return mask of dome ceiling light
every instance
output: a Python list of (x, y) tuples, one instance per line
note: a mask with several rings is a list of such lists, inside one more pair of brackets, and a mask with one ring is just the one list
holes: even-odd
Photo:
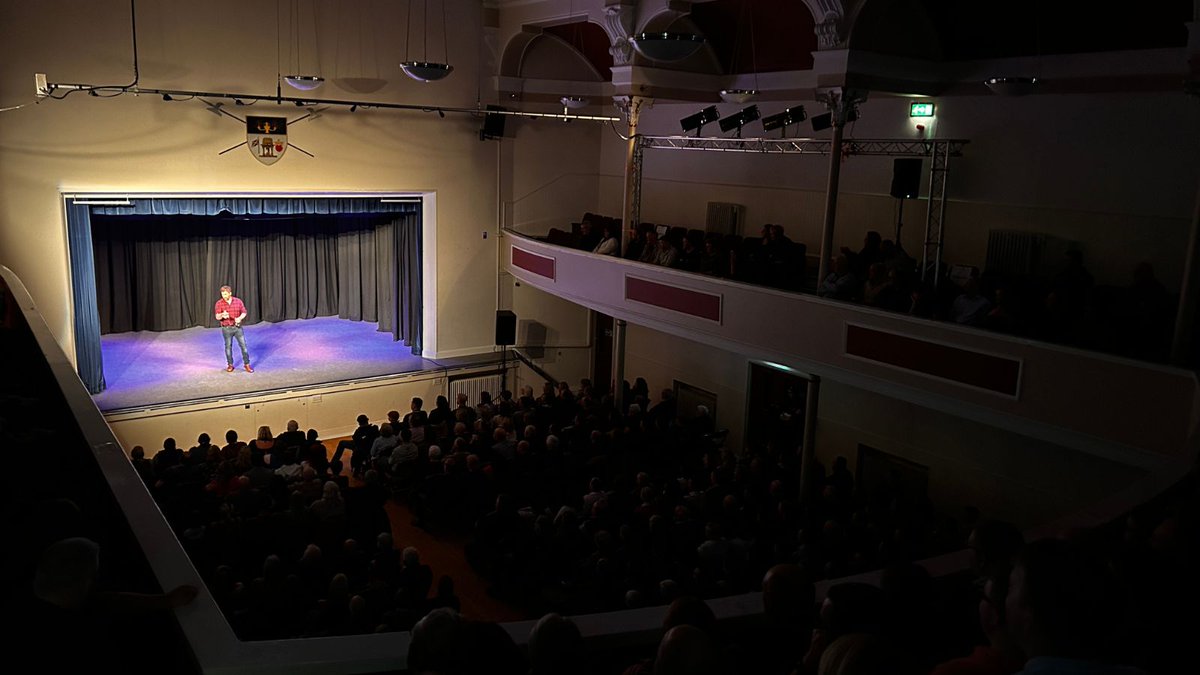
[(687, 33), (661, 32), (642, 32), (630, 39), (638, 52), (648, 59), (660, 62), (670, 62), (681, 61), (696, 53), (705, 42), (705, 38), (699, 35)]
[(984, 83), (994, 94), (1005, 96), (1020, 96), (1029, 94), (1035, 92), (1039, 79), (1034, 77), (994, 77), (984, 81)]
[(720, 91), (721, 100), (727, 103), (745, 104), (759, 94), (758, 83), (754, 34), (753, 13), (749, 11), (749, 17), (745, 16), (751, 3), (742, 0), (739, 6), (738, 28), (730, 62), (730, 73), (736, 77), (738, 70), (738, 57), (741, 51), (741, 25), (748, 25), (751, 54), (751, 68), (754, 78), (754, 88), (727, 88)]
[(414, 80), (427, 83), (444, 79), (453, 71), (453, 67), (446, 62), (448, 47), (446, 31), (446, 23), (445, 2), (442, 0), (443, 48), (443, 62), (429, 61), (428, 56), (428, 34), (429, 30), (428, 9), (428, 0), (425, 0), (423, 18), (423, 39), (422, 58), (418, 60), (409, 58), (409, 45), (411, 41), (408, 34), (413, 24), (412, 17), (413, 2), (409, 2), (409, 15), (408, 28), (406, 32), (405, 60), (398, 65), (406, 75)]
[[(302, 53), (301, 23), (302, 19), (299, 9), (299, 0), (293, 0), (289, 12), (289, 20), (293, 34), (294, 56), (292, 74), (283, 75), (282, 79), (291, 87), (300, 91), (311, 91), (320, 87), (326, 81), (320, 75), (313, 73), (307, 73), (303, 70)], [(316, 39), (317, 24), (315, 5), (313, 9), (314, 39)]]
[(720, 91), (720, 96), (723, 102), (730, 103), (744, 104), (758, 94), (758, 89), (738, 89), (724, 89)]
[(292, 87), (301, 91), (310, 91), (319, 88), (324, 82), (324, 78), (314, 75), (285, 75), (284, 80)]

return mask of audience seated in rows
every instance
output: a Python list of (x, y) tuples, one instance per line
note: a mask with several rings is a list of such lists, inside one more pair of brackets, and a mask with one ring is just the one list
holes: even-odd
[[(629, 674), (656, 672), (964, 674), (968, 673), (1169, 673), (1182, 656), (1181, 626), (1166, 622), (1166, 580), (1188, 590), (1188, 570), (1195, 561), (1195, 485), (1180, 498), (1187, 508), (1130, 517), (1127, 527), (1107, 542), (1092, 532), (1025, 545), (1017, 528), (997, 521), (972, 520), (969, 535), (893, 484), (861, 495), (847, 460), (839, 457), (821, 477), (813, 500), (799, 502), (795, 451), (770, 445), (736, 454), (719, 445), (707, 425), (694, 425), (669, 394), (651, 409), (644, 379), (627, 388), (631, 403), (622, 412), (583, 381), (577, 390), (548, 384), (537, 399), (529, 388), (460, 404), (418, 444), (412, 473), (388, 473), (399, 445), (365, 473), (365, 484), (351, 488), (303, 462), (298, 477), (274, 470), (265, 489), (256, 483), (261, 468), (249, 446), (231, 460), (199, 443), (174, 465), (176, 445), (164, 442), (163, 476), (151, 472), (147, 481), (221, 604), (242, 636), (334, 635), (415, 627), (410, 665), (443, 663), (444, 672), (480, 672), (463, 640), (490, 645), (490, 672), (599, 672), (581, 664), (578, 632), (566, 615), (667, 605), (659, 647), (628, 658), (621, 666)], [(535, 626), (527, 659), (496, 626), (458, 617), (452, 581), (444, 577), (431, 598), (434, 575), (415, 549), (392, 542), (382, 505), (391, 495), (410, 500), (432, 531), (472, 532), (467, 558), (501, 599), (552, 613)], [(744, 625), (719, 622), (704, 599), (762, 589), (763, 612)], [(963, 574), (936, 581), (910, 561), (966, 545), (971, 567)], [(815, 606), (814, 580), (880, 569), (879, 584), (836, 583)], [(408, 443), (418, 415), (396, 422)], [(211, 472), (222, 489), (210, 491), (194, 480)]]
[[(830, 274), (813, 282), (806, 278), (807, 247), (788, 239), (781, 225), (765, 224), (759, 237), (723, 236), (710, 232), (642, 223), (628, 231), (626, 259), (793, 291), (813, 291), (827, 298), (861, 303), (881, 309), (1130, 356), (1163, 362), (1169, 353), (1174, 298), (1157, 279), (1149, 261), (1135, 265), (1132, 283), (1126, 288), (1097, 287), (1078, 249), (1067, 250), (1062, 267), (1047, 278), (1005, 276), (991, 271), (974, 269), (970, 276), (959, 280), (944, 274), (935, 282), (928, 269), (923, 272), (901, 246), (869, 230), (859, 251), (846, 246), (830, 263)], [(549, 241), (606, 255), (617, 255), (619, 221), (587, 213), (571, 234), (554, 229)]]

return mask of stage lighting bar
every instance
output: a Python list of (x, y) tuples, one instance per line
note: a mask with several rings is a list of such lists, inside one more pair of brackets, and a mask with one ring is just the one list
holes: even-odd
[(736, 128), (739, 133), (743, 126), (760, 118), (760, 114), (757, 105), (752, 105), (745, 108), (739, 112), (720, 120), (719, 125), (722, 131), (726, 132)]
[(699, 137), (700, 131), (704, 125), (716, 121), (720, 118), (719, 112), (715, 106), (710, 106), (697, 113), (684, 118), (680, 121), (682, 129), (685, 133), (695, 129)]
[(769, 116), (762, 119), (763, 131), (770, 131), (796, 124), (807, 119), (806, 111), (803, 106), (794, 106), (774, 115)]

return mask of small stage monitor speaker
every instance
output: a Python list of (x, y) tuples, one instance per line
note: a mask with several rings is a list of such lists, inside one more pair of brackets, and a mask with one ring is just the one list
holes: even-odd
[(496, 314), (495, 337), (495, 345), (510, 346), (515, 344), (517, 316), (512, 311), (506, 310), (498, 310)]

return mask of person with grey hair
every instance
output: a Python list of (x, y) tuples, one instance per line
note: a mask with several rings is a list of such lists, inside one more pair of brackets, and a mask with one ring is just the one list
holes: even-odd
[(37, 658), (38, 672), (79, 672), (105, 670), (109, 665), (125, 669), (129, 664), (128, 657), (122, 654), (122, 645), (113, 643), (112, 622), (114, 617), (144, 615), (185, 606), (198, 596), (197, 586), (181, 585), (164, 594), (151, 594), (95, 590), (100, 568), (100, 545), (82, 536), (55, 541), (41, 555), (34, 576), (29, 606), (14, 616), (18, 620), (10, 637)]
[(287, 430), (276, 438), (277, 446), (282, 449), (292, 449), (298, 451), (300, 447), (304, 445), (306, 440), (306, 436), (304, 432), (300, 431), (298, 421), (293, 419), (288, 421), (286, 425)]
[(323, 486), (322, 497), (311, 504), (309, 511), (320, 520), (331, 520), (344, 517), (346, 513), (346, 505), (341, 493), (340, 487), (335, 481), (326, 481)]
[(398, 602), (407, 609), (419, 609), (423, 607), (432, 585), (433, 579), (432, 569), (427, 565), (421, 563), (419, 550), (415, 547), (410, 546), (403, 549), (401, 556), (401, 569), (399, 573), (397, 582), (398, 590), (396, 596)]

